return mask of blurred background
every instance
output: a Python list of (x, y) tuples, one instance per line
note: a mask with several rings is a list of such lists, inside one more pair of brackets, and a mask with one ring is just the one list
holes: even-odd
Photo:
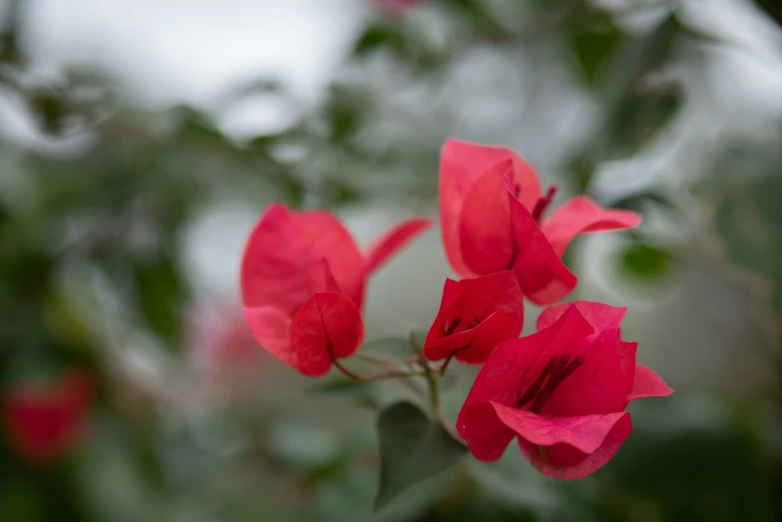
[[(4, 405), (0, 444), (0, 519), (4, 522), (285, 521), (769, 521), (782, 519), (782, 329), (782, 7), (774, 0), (316, 0), (130, 1), (0, 0), (0, 391)], [(563, 196), (585, 192), (604, 205), (637, 210), (646, 218), (640, 230), (579, 238), (565, 256), (582, 281), (575, 297), (629, 306), (624, 337), (639, 340), (639, 361), (656, 369), (678, 393), (631, 406), (635, 431), (607, 467), (583, 480), (567, 484), (542, 477), (512, 448), (496, 465), (468, 460), (403, 495), (376, 516), (370, 512), (379, 470), (373, 419), (377, 408), (407, 393), (398, 383), (344, 388), (334, 374), (318, 381), (306, 379), (261, 351), (245, 329), (237, 292), (238, 265), (245, 237), (270, 200), (300, 208), (329, 207), (365, 245), (396, 220), (414, 215), (435, 215), (439, 148), (447, 136), (512, 147), (537, 168), (545, 184), (557, 182)], [(423, 236), (372, 279), (366, 307), (367, 339), (405, 335), (412, 325), (427, 328), (437, 312), (444, 278), (450, 275), (436, 228)], [(450, 415), (458, 411), (475, 369), (454, 366), (445, 383)], [(534, 325), (535, 310), (529, 307), (526, 330)], [(39, 437), (18, 431), (26, 422)]]

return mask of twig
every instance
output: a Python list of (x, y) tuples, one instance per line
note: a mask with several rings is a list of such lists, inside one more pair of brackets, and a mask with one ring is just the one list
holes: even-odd
[(335, 358), (333, 361), (334, 365), (345, 375), (350, 378), (359, 382), (366, 382), (396, 378), (405, 378), (420, 375), (424, 375), (424, 371), (416, 371), (398, 370), (377, 374), (365, 376), (360, 375), (347, 368)]

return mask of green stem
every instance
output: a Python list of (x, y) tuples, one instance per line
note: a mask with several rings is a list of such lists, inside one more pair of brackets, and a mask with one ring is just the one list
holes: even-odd
[(425, 373), (429, 387), (431, 408), (434, 416), (439, 419), (441, 417), (440, 406), (439, 379), (440, 375), (431, 369), (428, 364), (424, 366), (425, 368)]
[(452, 359), (453, 359), (454, 355), (452, 354), (445, 360), (441, 367), (438, 373), (442, 376), (445, 372), (448, 366)]
[(424, 371), (406, 370), (396, 370), (383, 373), (365, 376), (358, 374), (347, 368), (335, 358), (333, 362), (336, 368), (349, 378), (361, 382), (373, 381), (397, 378), (405, 378), (420, 375), (424, 375)]

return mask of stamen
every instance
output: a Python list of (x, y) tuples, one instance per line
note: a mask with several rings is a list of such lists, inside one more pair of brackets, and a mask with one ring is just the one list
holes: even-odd
[(522, 408), (524, 404), (532, 400), (538, 393), (542, 384), (551, 373), (554, 367), (558, 362), (559, 357), (554, 354), (549, 360), (542, 370), (540, 375), (536, 381), (531, 385), (520, 399), (519, 399), (517, 407)]
[(539, 222), (548, 206), (550, 205), (554, 198), (558, 188), (557, 185), (551, 185), (548, 189), (546, 195), (538, 200), (532, 212), (532, 216), (535, 221)]
[(567, 365), (561, 377), (560, 382), (570, 375), (579, 367), (583, 364), (585, 360), (583, 354), (577, 357)]
[(451, 335), (459, 325), (461, 321), (461, 317), (455, 317), (452, 322), (446, 321), (443, 330), (443, 335), (446, 336)]
[(571, 361), (570, 354), (566, 354), (555, 355), (551, 357), (538, 378), (527, 390), (522, 397), (518, 400), (517, 406), (520, 410), (530, 401), (534, 400), (528, 411), (539, 414), (558, 386), (579, 367), (584, 363), (584, 358), (582, 354)]
[[(536, 399), (530, 411), (540, 414), (547, 400), (552, 396), (554, 392), (561, 383), (580, 366), (583, 364), (584, 360), (583, 356), (579, 356), (568, 364), (558, 366), (554, 373)], [(566, 353), (564, 357), (564, 362), (567, 363), (569, 357)]]

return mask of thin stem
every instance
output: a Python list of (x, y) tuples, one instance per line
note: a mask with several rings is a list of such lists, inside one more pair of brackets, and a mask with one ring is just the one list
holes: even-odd
[(438, 418), (440, 417), (440, 405), (439, 382), (440, 374), (432, 370), (430, 366), (424, 361), (422, 362), (425, 369), (425, 374), (429, 386), (430, 398), (430, 402), (433, 414)]
[(454, 356), (454, 354), (451, 354), (444, 362), (440, 368), (439, 373), (441, 376), (444, 375), (447, 368)]
[(439, 370), (432, 368), (423, 358), (420, 362), (424, 369), (426, 378), (429, 385), (430, 399), (430, 403), (433, 416), (446, 432), (456, 441), (463, 444), (462, 439), (456, 431), (451, 423), (447, 418), (441, 406), (439, 382), (444, 370), (451, 358), (450, 356)]
[(397, 368), (397, 364), (392, 361), (384, 359), (370, 355), (361, 353), (356, 353), (354, 356), (358, 359), (371, 364), (388, 369), (393, 369)]
[(332, 363), (345, 375), (350, 378), (359, 382), (366, 382), (373, 381), (396, 378), (405, 378), (418, 375), (424, 375), (424, 371), (418, 371), (396, 370), (383, 373), (365, 376), (360, 375), (347, 368), (335, 358)]
[(338, 359), (334, 357), (332, 360), (336, 368), (342, 372), (343, 374), (352, 379), (358, 381), (363, 381), (364, 379), (363, 377), (350, 370), (341, 364)]
[(421, 387), (409, 377), (405, 378), (401, 378), (399, 382), (404, 386), (409, 389), (412, 393), (423, 400), (427, 399), (426, 398), (426, 394), (423, 388)]
[(401, 370), (399, 371), (392, 371), (385, 373), (367, 376), (361, 378), (362, 381), (374, 381), (387, 379), (400, 378), (407, 378), (409, 377), (423, 375), (423, 372), (410, 372)]

